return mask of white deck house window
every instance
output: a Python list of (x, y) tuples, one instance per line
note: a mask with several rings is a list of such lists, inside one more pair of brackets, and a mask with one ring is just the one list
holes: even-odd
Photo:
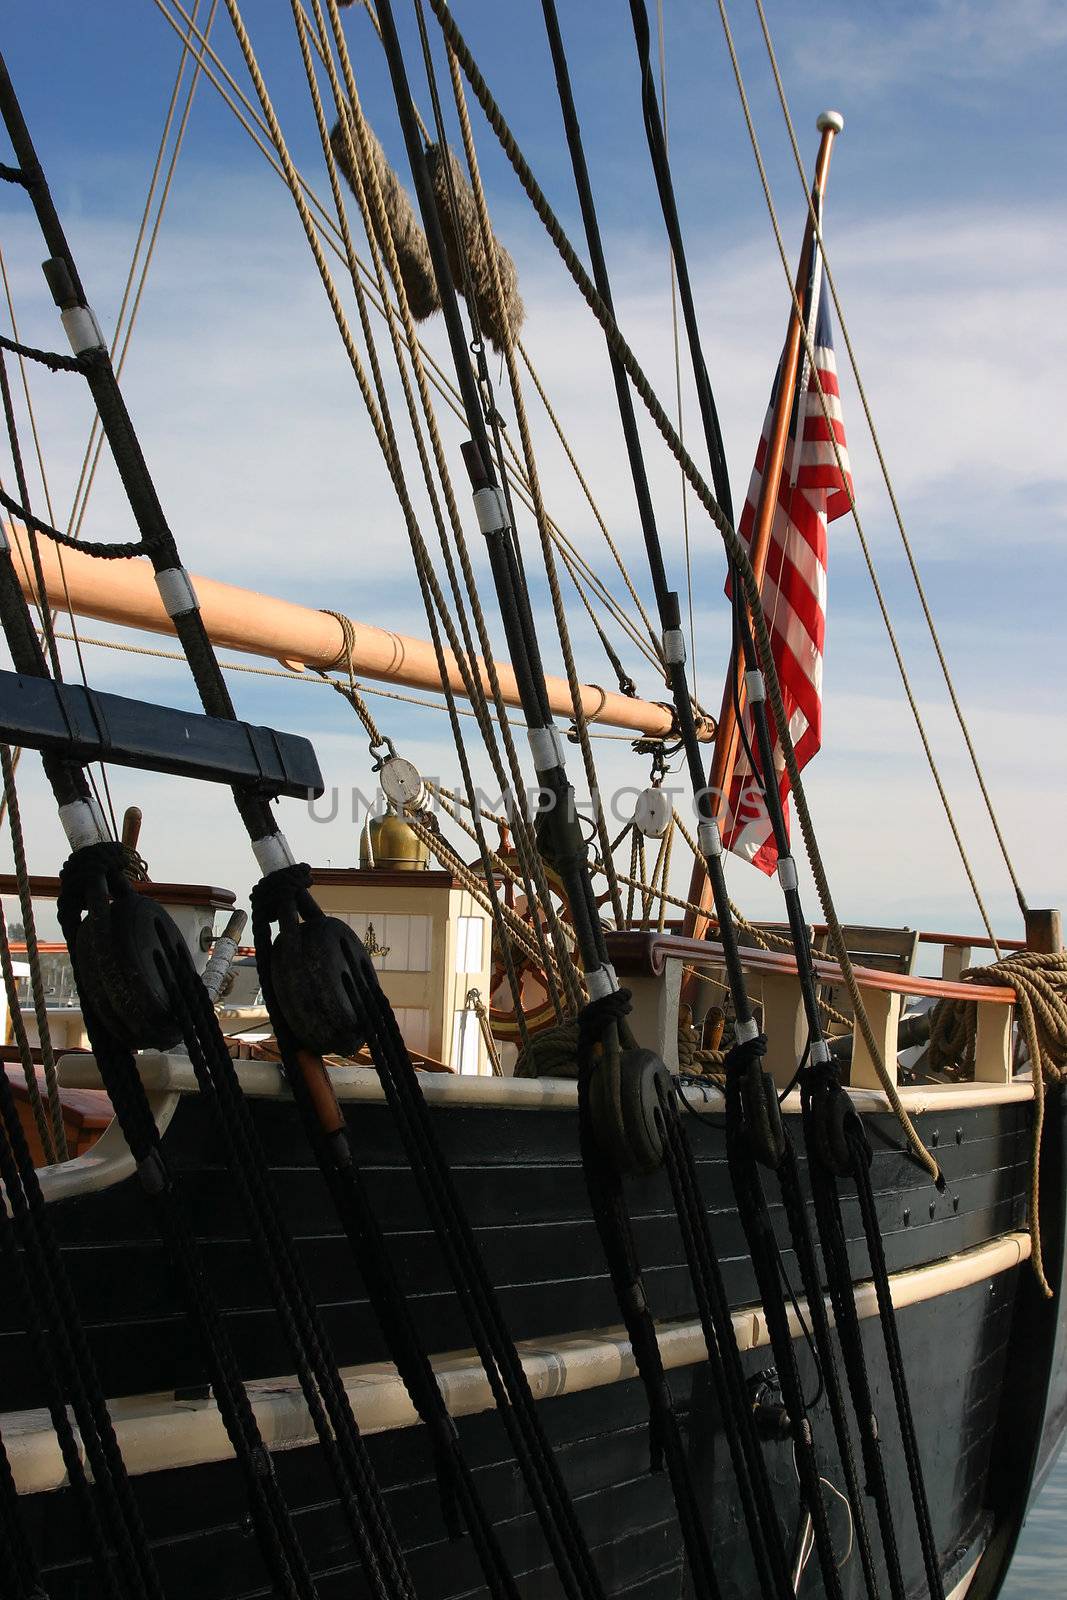
[(461, 916), (457, 919), (456, 934), (456, 973), (461, 974), (479, 973), (482, 969), (483, 961), (485, 919), (479, 916)]

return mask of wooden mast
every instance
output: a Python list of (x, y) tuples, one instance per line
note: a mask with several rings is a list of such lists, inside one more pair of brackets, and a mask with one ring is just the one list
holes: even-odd
[[(755, 517), (750, 556), (757, 585), (762, 587), (768, 556), (798, 377), (802, 364), (802, 329), (795, 305), (803, 307), (810, 274), (814, 241), (813, 219), (809, 209), (795, 284), (796, 302), (791, 306), (776, 402)], [(740, 739), (735, 706), (743, 709), (745, 693), (744, 664), (739, 656), (728, 665), (708, 782), (716, 817), (721, 817), (733, 776)], [(701, 907), (701, 912), (686, 911), (683, 930), (686, 937), (703, 938), (711, 921), (711, 891), (702, 861), (695, 863), (687, 899)], [(834, 137), (843, 129), (843, 119), (838, 112), (826, 111), (816, 121), (821, 137), (812, 189), (816, 214), (826, 186)]]

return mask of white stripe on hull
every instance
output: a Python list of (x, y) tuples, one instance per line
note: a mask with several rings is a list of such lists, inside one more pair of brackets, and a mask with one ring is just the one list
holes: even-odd
[[(122, 1453), (131, 1475), (195, 1466), (232, 1457), (233, 1451), (214, 1400), (177, 1400), (169, 1393), (112, 1400), (109, 1407)], [(518, 1348), (535, 1400), (596, 1388), (635, 1377), (636, 1370), (630, 1347), (620, 1327), (519, 1342)], [(1018, 1231), (945, 1260), (891, 1275), (893, 1302), (897, 1308), (932, 1300), (1014, 1269), (1030, 1257), (1030, 1238)], [(24, 1494), (54, 1491), (66, 1484), (66, 1473), (48, 1414), (43, 1409), (5, 1414), (0, 1423), (17, 1487)], [(419, 1421), (393, 1364), (382, 1362), (342, 1368), (342, 1374), (362, 1433), (371, 1434), (414, 1426)], [(296, 1378), (282, 1377), (248, 1384), (248, 1391), (262, 1436), (273, 1451), (314, 1445), (317, 1437)], [(464, 1350), (435, 1357), (432, 1363), (450, 1411), (456, 1417), (490, 1410), (493, 1396), (475, 1353)], [(698, 1321), (689, 1319), (659, 1325), (658, 1336), (664, 1365), (667, 1370), (689, 1367), (705, 1359), (706, 1349)], [(755, 1305), (733, 1312), (734, 1331), (741, 1351), (762, 1347), (770, 1342), (763, 1310)], [(857, 1308), (862, 1319), (878, 1314), (873, 1283), (856, 1285)], [(802, 1336), (796, 1312), (789, 1310), (793, 1337)]]

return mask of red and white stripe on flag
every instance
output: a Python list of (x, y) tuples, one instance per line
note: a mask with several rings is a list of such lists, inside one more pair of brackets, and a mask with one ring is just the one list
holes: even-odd
[[(828, 523), (850, 510), (852, 488), (842, 416), (828, 304), (823, 283), (816, 323), (815, 362), (844, 469), (842, 475), (813, 372), (803, 396), (794, 436), (788, 444), (761, 593), (766, 620), (798, 765), (802, 768), (820, 748), (822, 733), (822, 679), (826, 616)], [(769, 816), (742, 743), (721, 821), (724, 846), (770, 874), (776, 869), (777, 853)], [(738, 531), (748, 546), (751, 542), (774, 409), (772, 395)], [(777, 781), (788, 819), (789, 780), (773, 720), (771, 734)], [(759, 760), (750, 711), (746, 704), (742, 719), (749, 747)]]

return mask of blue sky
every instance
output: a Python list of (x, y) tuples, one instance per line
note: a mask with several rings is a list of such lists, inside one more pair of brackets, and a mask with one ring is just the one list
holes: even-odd
[[(832, 104), (846, 115), (828, 193), (826, 235), (878, 424), (953, 666), (1032, 901), (1058, 904), (1067, 890), (1060, 826), (1067, 776), (1062, 679), (1065, 526), (1062, 266), (1067, 238), (1062, 166), (1067, 18), (1055, 3), (781, 4), (767, 5), (806, 160), (814, 158), (816, 112)], [(128, 399), (189, 568), (422, 634), (425, 630), (399, 517), (290, 201), (208, 83), (200, 86), (126, 376)], [(809, 770), (809, 789), (841, 907), (849, 918), (974, 928), (977, 921), (909, 719), (848, 523), (832, 530), (824, 750)], [(3, 48), (96, 308), (110, 331), (177, 59), (178, 41), (151, 0), (88, 8), (50, 1), (9, 11)], [(665, 0), (670, 141), (708, 360), (724, 424), (735, 498), (742, 499), (787, 311), (785, 291), (714, 4)], [(667, 266), (640, 121), (635, 55), (626, 0), (560, 6), (622, 322), (665, 398), (673, 394)], [(475, 124), (495, 222), (519, 262), (530, 346), (616, 537), (648, 595), (601, 342), (485, 129)], [(843, 376), (843, 401), (861, 511), (990, 908), (1008, 933), (1018, 921), (922, 629), (852, 384)], [(544, 187), (576, 240), (579, 230), (538, 4), (457, 4), (455, 10)], [(120, 772), (115, 798), (145, 805), (145, 849), (156, 876), (208, 877), (245, 890), (252, 872), (225, 794)], [(364, 738), (335, 696), (311, 686), (241, 676), (233, 684), (241, 715), (311, 733), (331, 784), (370, 788)], [(288, 5), (247, 4), (246, 19), (297, 163), (327, 191)], [(791, 255), (798, 245), (804, 209), (752, 6), (733, 0), (731, 20)], [(0, 193), (0, 232), (24, 337), (56, 341), (24, 198)], [(709, 529), (693, 518), (699, 688), (715, 704), (727, 647), (720, 550)], [(69, 500), (89, 419), (83, 397), (34, 378), (49, 474), (59, 505)], [(405, 170), (383, 63), (365, 15), (353, 8), (347, 25), (364, 103), (391, 158)], [(192, 703), (181, 669), (88, 648), (92, 681), (169, 703)], [(550, 508), (604, 572), (592, 521), (540, 416), (534, 417)], [(437, 716), (380, 700), (374, 703), (405, 753), (452, 782), (457, 771)], [(674, 578), (683, 585), (677, 474), (651, 440), (650, 465)], [(62, 844), (32, 760), (24, 767), (35, 869), (54, 871)], [(352, 824), (315, 825), (290, 806), (285, 825), (313, 860), (352, 860)], [(112, 475), (101, 472), (87, 536), (120, 537), (128, 523)], [(739, 863), (733, 891), (753, 914), (775, 914), (774, 888)], [(604, 744), (604, 784), (644, 781), (623, 744)], [(602, 682), (608, 669), (576, 605), (575, 629), (583, 674)], [(242, 85), (248, 86), (223, 6), (214, 41)], [(417, 97), (426, 100), (407, 4), (399, 4)], [(443, 357), (440, 328), (428, 327), (427, 343)], [(458, 471), (458, 431), (446, 430)]]

